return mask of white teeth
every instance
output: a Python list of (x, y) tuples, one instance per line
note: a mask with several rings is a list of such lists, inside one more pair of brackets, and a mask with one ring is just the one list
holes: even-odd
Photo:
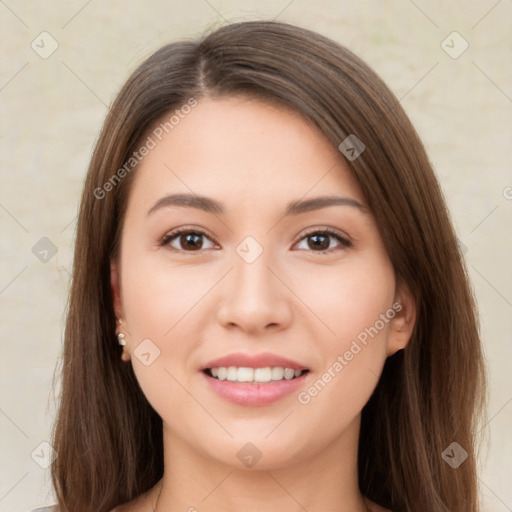
[(238, 376), (237, 380), (241, 382), (249, 382), (253, 381), (254, 373), (254, 369), (252, 368), (245, 367), (241, 367), (239, 368), (238, 369)]
[(284, 368), (280, 367), (275, 367), (271, 369), (271, 376), (272, 380), (282, 380), (284, 377)]
[(279, 367), (252, 368), (248, 367), (219, 367), (210, 369), (211, 375), (219, 380), (226, 380), (234, 382), (245, 382), (266, 383), (271, 381), (290, 380), (301, 376), (304, 370)]
[(286, 368), (284, 371), (284, 377), (286, 380), (290, 380), (290, 379), (294, 378), (294, 370), (292, 369)]
[(229, 381), (234, 381), (238, 380), (238, 369), (235, 367), (228, 367), (227, 370), (227, 374), (226, 379)]
[(270, 382), (272, 379), (271, 372), (271, 368), (269, 367), (265, 367), (267, 368), (258, 368), (254, 369), (254, 381), (262, 383), (266, 382)]

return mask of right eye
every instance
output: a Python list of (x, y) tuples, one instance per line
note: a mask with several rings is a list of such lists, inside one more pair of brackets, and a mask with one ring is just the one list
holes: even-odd
[(214, 245), (210, 238), (203, 232), (199, 230), (184, 229), (180, 228), (165, 235), (161, 242), (161, 246), (170, 246), (172, 250), (188, 252), (197, 252), (204, 248), (204, 238), (210, 241), (212, 245), (205, 248), (212, 249)]

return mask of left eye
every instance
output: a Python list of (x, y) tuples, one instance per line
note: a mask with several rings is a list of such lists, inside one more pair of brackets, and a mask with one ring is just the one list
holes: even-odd
[[(298, 248), (301, 249), (311, 249), (315, 252), (324, 252), (333, 250), (337, 250), (348, 247), (351, 245), (349, 241), (337, 233), (336, 232), (323, 230), (324, 231), (318, 231), (312, 232), (304, 236), (299, 243)], [(336, 240), (338, 244), (335, 248), (331, 247), (331, 241)], [(301, 243), (306, 245), (306, 247), (300, 247)]]

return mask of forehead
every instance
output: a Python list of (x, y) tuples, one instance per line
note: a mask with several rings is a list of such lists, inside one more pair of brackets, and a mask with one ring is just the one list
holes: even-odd
[(137, 169), (131, 195), (148, 200), (164, 193), (185, 192), (216, 197), (224, 202), (243, 201), (264, 204), (289, 201), (310, 194), (342, 193), (360, 201), (364, 201), (357, 182), (338, 151), (315, 126), (299, 114), (289, 109), (257, 99), (237, 96), (219, 99), (203, 98), (192, 108), (185, 111), (167, 114), (153, 126), (146, 136), (153, 140), (152, 148), (140, 163)]

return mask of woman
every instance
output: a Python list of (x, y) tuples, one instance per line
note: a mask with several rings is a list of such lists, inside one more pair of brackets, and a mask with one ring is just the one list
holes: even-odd
[(227, 25), (198, 41), (169, 44), (145, 61), (126, 82), (108, 114), (89, 167), (80, 209), (63, 360), (62, 398), (53, 441), (58, 456), (51, 469), (60, 510), (74, 512), (283, 510), (477, 512), (478, 506), (474, 432), (482, 406), (484, 371), (475, 309), (458, 246), (440, 189), (419, 139), (396, 98), (363, 62), (338, 44), (316, 33), (284, 23), (258, 21)]

